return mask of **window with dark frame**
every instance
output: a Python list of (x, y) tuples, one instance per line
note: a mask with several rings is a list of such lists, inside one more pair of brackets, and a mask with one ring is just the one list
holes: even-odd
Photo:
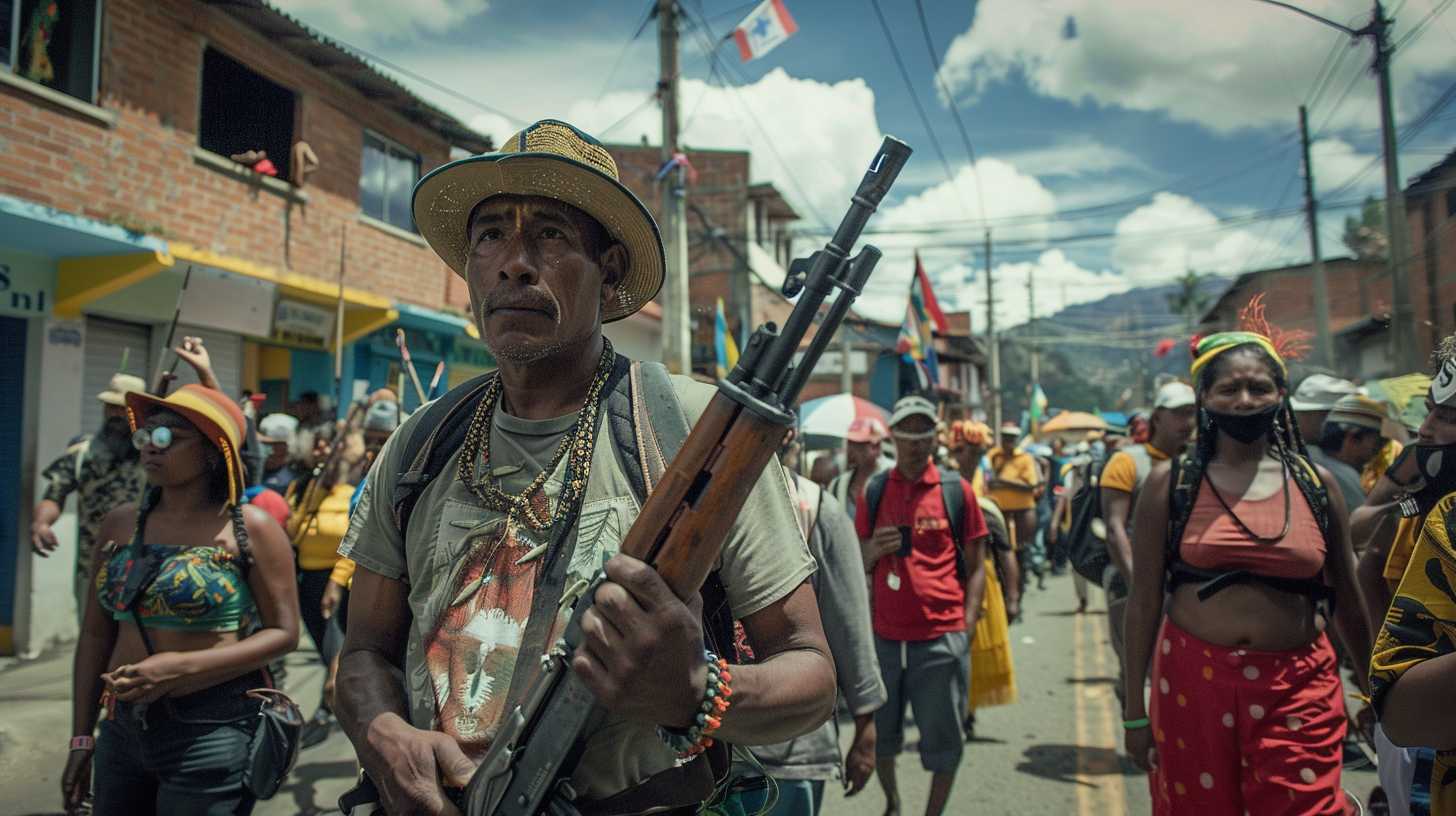
[(363, 152), (360, 183), (360, 207), (363, 214), (403, 230), (415, 232), (411, 209), (411, 192), (419, 176), (420, 162), (419, 155), (367, 130), (363, 137)]
[(198, 140), (201, 148), (226, 157), (258, 150), (266, 151), (267, 157), (276, 168), (279, 179), (286, 180), (290, 177), (290, 155), (294, 139), (295, 97), (292, 91), (256, 73), (239, 62), (212, 48), (204, 52)]
[(95, 102), (97, 91), (101, 0), (0, 0), (0, 67), (24, 78), (86, 102)]

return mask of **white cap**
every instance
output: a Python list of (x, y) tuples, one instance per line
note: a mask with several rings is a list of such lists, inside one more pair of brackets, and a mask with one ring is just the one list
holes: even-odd
[(1196, 401), (1194, 390), (1187, 384), (1175, 381), (1165, 384), (1158, 390), (1154, 404), (1154, 410), (1161, 409), (1175, 409), (1193, 405)]
[(290, 415), (282, 413), (273, 413), (262, 418), (257, 425), (257, 431), (260, 441), (266, 443), (291, 443), (299, 425), (299, 420)]
[(939, 420), (934, 405), (926, 398), (915, 395), (910, 395), (901, 398), (894, 404), (890, 422), (892, 428), (911, 416), (926, 416), (934, 422)]

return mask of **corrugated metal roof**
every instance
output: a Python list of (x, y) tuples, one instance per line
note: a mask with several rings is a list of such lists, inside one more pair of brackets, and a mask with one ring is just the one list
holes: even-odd
[(492, 138), (478, 132), (450, 114), (424, 101), (395, 80), (382, 73), (346, 46), (325, 36), (286, 13), (261, 0), (201, 0), (262, 34), (277, 45), (323, 72), (354, 88), (371, 101), (391, 109), (408, 119), (442, 135), (451, 143), (476, 153), (493, 150)]

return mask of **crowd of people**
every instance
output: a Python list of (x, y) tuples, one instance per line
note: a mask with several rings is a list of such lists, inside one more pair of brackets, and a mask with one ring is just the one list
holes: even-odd
[[(406, 417), (393, 391), (374, 392), (338, 421), (314, 394), (273, 415), (221, 392), (200, 339), (187, 337), (176, 351), (200, 380), (162, 396), (122, 373), (103, 394), (105, 424), (51, 464), (31, 534), (38, 555), (56, 552), (55, 524), (70, 493), (78, 494), (77, 604), (83, 618), (74, 661), (73, 731), (61, 790), (69, 812), (242, 814), (277, 790), (298, 748), (320, 744), (337, 724), (352, 742), (363, 775), (340, 805), (349, 813), (459, 813), (465, 786), (569, 621), (580, 639), (569, 668), (602, 706), (562, 787), (582, 813), (688, 812), (818, 814), (830, 783), (856, 796), (877, 775), (887, 814), (907, 812), (897, 764), (912, 711), (930, 794), (914, 808), (934, 816), (977, 794), (953, 787), (979, 709), (1018, 700), (1010, 633), (1032, 583), (1074, 570), (1081, 612), (1095, 583), (1106, 596), (1129, 757), (1149, 774), (1155, 813), (1353, 813), (1339, 773), (1351, 719), (1378, 745), (1383, 798), (1392, 814), (1456, 813), (1456, 720), (1445, 700), (1456, 673), (1456, 337), (1440, 348), (1423, 421), (1410, 438), (1387, 406), (1353, 384), (1317, 374), (1292, 387), (1289, 355), (1268, 326), (1199, 339), (1187, 382), (1169, 381), (1130, 426), (1039, 443), (1020, 426), (947, 417), (924, 395), (901, 396), (887, 416), (851, 423), (843, 449), (808, 464), (792, 432), (749, 493), (699, 598), (680, 598), (653, 568), (618, 551), (640, 508), (715, 393), (713, 386), (617, 355), (600, 330), (651, 300), (665, 264), (654, 224), (596, 140), (566, 123), (545, 119), (509, 139), (498, 153), (454, 161), (420, 181), (413, 205), (422, 238), (468, 283), (478, 327), (500, 367)], [(313, 642), (327, 678), (307, 720), (279, 689), (281, 658), (296, 649), (302, 627)], [(1347, 716), (1341, 666), (1370, 698), (1372, 716)], [(591, 608), (573, 619), (573, 603), (590, 590)]]

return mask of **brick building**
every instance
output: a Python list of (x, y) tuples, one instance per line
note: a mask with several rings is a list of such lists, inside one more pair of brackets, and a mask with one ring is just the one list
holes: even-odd
[[(799, 216), (770, 183), (750, 184), (750, 153), (742, 150), (687, 150), (687, 156), (696, 176), (688, 183), (687, 216), (692, 363), (694, 371), (711, 376), (715, 371), (714, 320), (717, 299), (722, 298), (730, 329), (741, 342), (758, 325), (770, 319), (781, 324), (793, 307), (779, 292), (792, 252), (785, 228)], [(623, 182), (645, 203), (659, 223), (663, 221), (665, 185), (655, 179), (663, 162), (660, 147), (645, 145), (607, 145), (617, 164)], [(660, 356), (660, 329), (657, 341)]]
[(1417, 323), (1417, 346), (1424, 352), (1433, 348), (1440, 339), (1456, 331), (1456, 151), (1452, 151), (1442, 160), (1412, 180), (1405, 192), (1408, 223), (1410, 228), (1412, 260), (1409, 267), (1410, 290)]
[[(265, 393), (265, 411), (278, 410), (305, 391), (332, 392), (336, 329), (342, 339), (345, 392), (397, 382), (400, 369), (393, 331), (406, 327), (423, 378), (444, 362), (453, 382), (493, 364), (464, 318), (465, 288), (414, 232), (408, 206), (414, 180), (455, 153), (488, 151), (491, 140), (420, 100), (348, 52), (257, 0), (75, 0), (67, 2), (44, 49), (22, 35), (39, 3), (19, 0), (0, 23), (0, 145), (9, 159), (0, 168), (0, 410), (19, 419), (0, 431), (0, 552), (0, 653), (33, 652), (76, 631), (68, 587), (74, 543), (70, 510), (57, 526), (63, 549), (47, 561), (31, 557), (28, 545), (29, 512), (44, 484), (37, 475), (77, 433), (98, 427), (101, 410), (94, 396), (116, 370), (154, 379), (173, 311), (181, 303), (179, 332), (204, 337), (225, 390)], [(342, 280), (343, 322), (334, 326)]]
[[(1341, 376), (1361, 378), (1387, 375), (1388, 359), (1383, 343), (1373, 343), (1371, 338), (1385, 339), (1391, 311), (1391, 287), (1388, 267), (1383, 260), (1362, 260), (1347, 257), (1324, 260), (1331, 329), (1335, 347), (1335, 369)], [(1307, 263), (1243, 273), (1235, 279), (1201, 318), (1198, 331), (1203, 334), (1232, 329), (1238, 325), (1240, 312), (1255, 295), (1263, 294), (1267, 314), (1282, 329), (1315, 332), (1312, 267)]]

